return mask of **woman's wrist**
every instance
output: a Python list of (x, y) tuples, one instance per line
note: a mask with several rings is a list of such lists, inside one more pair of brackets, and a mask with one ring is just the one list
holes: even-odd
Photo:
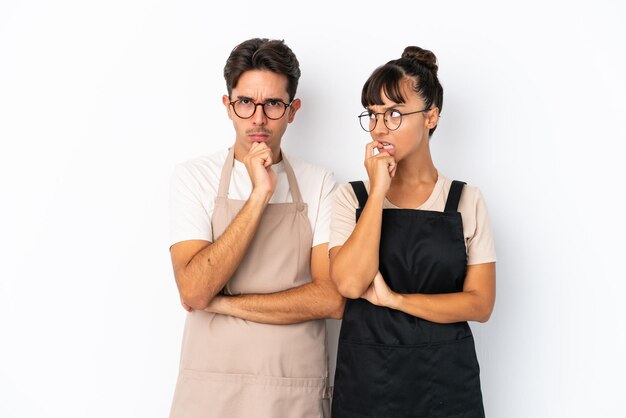
[(392, 309), (396, 310), (400, 310), (400, 308), (403, 304), (404, 299), (404, 295), (402, 294), (391, 291), (390, 296), (386, 304), (386, 306)]
[(383, 201), (386, 196), (387, 190), (380, 188), (379, 188), (375, 186), (370, 183), (370, 189), (368, 197), (368, 202), (371, 198), (372, 199)]

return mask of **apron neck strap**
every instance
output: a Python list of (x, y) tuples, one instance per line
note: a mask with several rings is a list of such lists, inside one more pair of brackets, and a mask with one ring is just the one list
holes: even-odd
[(449, 191), (445, 206), (444, 212), (458, 212), (458, 206), (463, 188), (466, 183), (460, 181), (454, 180), (451, 185), (450, 191)]
[(287, 177), (293, 202), (296, 203), (302, 203), (303, 201), (299, 188), (294, 172), (290, 164), (281, 150), (282, 155), (282, 159)]
[(360, 210), (364, 208), (368, 198), (368, 194), (363, 182), (361, 181), (354, 181), (350, 183), (356, 196), (358, 200)]
[[(234, 147), (231, 147), (227, 156), (222, 170), (218, 191), (218, 197), (223, 198), (227, 198), (234, 161)], [(291, 166), (285, 157), (284, 152), (282, 155), (282, 159), (287, 177), (292, 198), (294, 203), (302, 203), (302, 198), (296, 179), (295, 175)]]

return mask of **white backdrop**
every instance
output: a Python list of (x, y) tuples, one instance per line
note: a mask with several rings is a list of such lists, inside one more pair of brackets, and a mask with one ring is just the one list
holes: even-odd
[[(176, 378), (184, 314), (178, 300), (168, 254), (168, 186), (174, 163), (230, 146), (234, 133), (220, 101), (225, 88), (221, 70), (231, 49), (242, 40), (257, 36), (285, 39), (298, 56), (303, 71), (298, 94), (304, 104), (284, 138), (285, 150), (331, 168), (340, 182), (364, 177), (362, 150), (369, 137), (358, 126), (361, 86), (374, 67), (396, 57), (410, 43), (433, 50), (440, 60), (440, 77), (445, 90), (443, 116), (431, 143), (436, 166), (448, 176), (479, 186), (486, 197), (497, 241), (498, 263), (498, 298), (491, 321), (474, 325), (488, 417), (622, 417), (626, 355), (624, 246), (623, 184), (625, 177), (623, 143), (626, 88), (625, 7), (621, 2), (543, 2), (456, 1), (444, 2), (236, 1), (227, 2), (130, 0), (90, 1), (3, 0), (0, 4), (0, 369), (0, 417), (167, 417)], [(337, 320), (331, 322), (332, 345), (336, 343)]]

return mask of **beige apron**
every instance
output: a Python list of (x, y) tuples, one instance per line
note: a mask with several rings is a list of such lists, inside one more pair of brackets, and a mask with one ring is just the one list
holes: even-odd
[[(170, 418), (325, 418), (329, 416), (328, 378), (325, 319), (287, 325), (262, 324), (233, 317), (194, 310), (188, 314), (183, 339), (180, 367)], [(293, 203), (269, 204), (264, 211), (259, 227), (240, 265), (225, 287), (223, 292), (229, 295), (278, 292), (310, 282), (310, 261), (312, 234), (306, 205), (303, 201), (292, 169), (287, 160), (283, 158)], [(234, 159), (234, 152), (231, 148), (222, 171), (212, 222), (214, 241), (221, 235), (246, 202), (227, 198)]]

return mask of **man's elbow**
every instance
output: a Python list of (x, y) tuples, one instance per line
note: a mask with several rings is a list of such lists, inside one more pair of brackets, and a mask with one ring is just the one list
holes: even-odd
[(183, 302), (190, 307), (195, 310), (202, 310), (206, 309), (209, 304), (210, 300), (200, 295), (190, 292), (186, 293), (181, 291), (180, 295)]
[(205, 291), (188, 286), (179, 286), (179, 290), (180, 296), (183, 302), (195, 310), (203, 310), (207, 307), (214, 296), (209, 294)]
[(219, 291), (219, 289), (215, 291), (209, 286), (199, 284), (196, 278), (184, 271), (179, 271), (175, 276), (177, 285), (181, 299), (183, 302), (195, 310), (203, 310), (208, 307), (211, 301)]

